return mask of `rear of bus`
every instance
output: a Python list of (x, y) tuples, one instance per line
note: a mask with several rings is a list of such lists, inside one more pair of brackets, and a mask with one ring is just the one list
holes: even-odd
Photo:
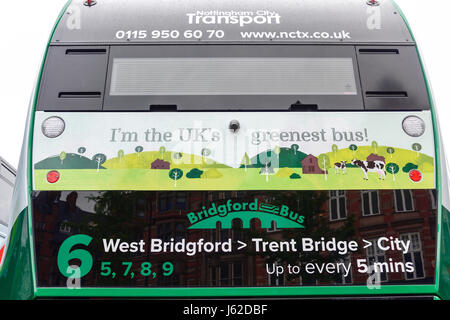
[(448, 200), (445, 159), (440, 143), (434, 107), (414, 40), (398, 8), (389, 1), (285, 1), (278, 3), (267, 1), (224, 2), (220, 1), (190, 1), (188, 9), (171, 1), (106, 1), (88, 2), (77, 0), (67, 4), (52, 36), (29, 117), (29, 131), (25, 140), (15, 204), (15, 236), (10, 239), (10, 249), (0, 281), (10, 287), (9, 298), (112, 297), (191, 297), (214, 298), (241, 297), (317, 297), (448, 298), (448, 211), (443, 206)]

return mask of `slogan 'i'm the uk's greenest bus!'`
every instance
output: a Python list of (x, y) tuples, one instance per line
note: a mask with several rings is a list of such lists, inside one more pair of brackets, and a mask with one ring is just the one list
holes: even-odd
[(415, 41), (399, 8), (390, 0), (218, 1), (191, 0), (188, 6), (168, 0), (102, 1), (72, 0), (65, 6), (50, 38), (31, 104), (13, 201), (11, 229), (0, 271), (0, 298), (15, 299), (78, 297), (221, 298), (244, 297), (407, 298), (450, 299), (449, 266), (449, 196), (446, 161), (431, 93)]

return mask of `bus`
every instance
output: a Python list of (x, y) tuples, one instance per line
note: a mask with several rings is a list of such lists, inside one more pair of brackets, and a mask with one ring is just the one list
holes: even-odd
[(0, 156), (0, 264), (4, 253), (6, 244), (6, 240), (8, 233), (8, 228), (10, 216), (10, 210), (9, 210), (11, 203), (16, 173), (16, 170), (10, 165), (2, 158)]
[(12, 230), (0, 275), (0, 299), (95, 298), (193, 298), (224, 299), (256, 297), (261, 298), (450, 299), (449, 211), (450, 207), (447, 165), (431, 90), (415, 39), (400, 8), (390, 0), (219, 1), (191, 0), (188, 5), (172, 0), (72, 0), (64, 7), (49, 40), (30, 107), (11, 211)]

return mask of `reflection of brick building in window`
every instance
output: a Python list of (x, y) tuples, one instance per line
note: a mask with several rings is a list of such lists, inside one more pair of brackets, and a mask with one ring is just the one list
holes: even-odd
[(67, 280), (61, 274), (56, 263), (59, 248), (63, 241), (72, 235), (79, 233), (79, 229), (75, 225), (88, 213), (80, 209), (77, 205), (79, 195), (76, 191), (68, 193), (63, 201), (61, 196), (62, 192), (56, 191), (50, 192), (44, 192), (36, 193), (33, 198), (38, 199), (33, 206), (33, 210), (35, 214), (34, 220), (35, 232), (40, 235), (36, 239), (35, 245), (36, 255), (40, 260), (38, 271), (37, 269), (39, 282), (48, 281), (56, 285), (65, 285)]
[[(399, 283), (405, 280), (416, 280), (422, 283), (432, 283), (435, 274), (436, 234), (436, 213), (432, 206), (432, 194), (426, 190), (381, 190), (370, 194), (370, 200), (366, 196), (366, 192), (352, 191), (347, 191), (347, 214), (355, 218), (358, 242), (362, 244), (362, 239), (373, 242), (373, 246), (366, 249), (366, 252), (352, 253), (351, 257), (353, 266), (354, 283), (366, 284), (367, 276), (356, 272), (356, 259), (367, 259), (371, 262), (414, 262), (416, 274), (408, 274), (404, 272), (381, 272), (381, 281), (392, 284)], [(389, 250), (383, 251), (375, 247), (375, 241), (381, 237), (392, 237), (404, 240), (411, 239), (410, 251), (404, 255), (400, 250)], [(370, 210), (364, 208), (364, 201), (370, 201), (372, 206)], [(376, 211), (376, 205), (380, 203), (380, 208)], [(344, 222), (334, 222), (335, 226)]]
[(341, 220), (346, 218), (347, 216), (346, 191), (342, 191), (338, 190), (340, 191), (330, 191), (329, 210), (328, 208), (330, 215), (330, 220), (333, 221)]
[[(312, 285), (343, 284), (366, 285), (369, 274), (362, 274), (357, 272), (356, 263), (357, 259), (366, 259), (370, 266), (377, 262), (379, 266), (386, 267), (385, 262), (413, 262), (416, 272), (407, 274), (400, 269), (396, 272), (381, 269), (380, 277), (383, 284), (394, 284), (409, 283), (413, 280), (419, 283), (432, 283), (435, 274), (436, 232), (436, 213), (432, 206), (436, 193), (425, 190), (407, 190), (401, 191), (381, 190), (379, 191), (330, 191), (329, 200), (324, 204), (321, 216), (328, 218), (328, 226), (333, 229), (338, 227), (345, 223), (347, 217), (353, 216), (356, 235), (356, 239), (362, 248), (364, 244), (362, 239), (372, 242), (373, 246), (355, 253), (345, 256), (339, 261), (347, 264), (352, 263), (352, 271), (346, 276), (342, 275), (338, 281), (316, 281), (311, 279), (285, 280), (285, 277), (265, 276), (265, 260), (259, 257), (254, 261), (255, 265), (253, 281), (249, 277), (249, 285), (261, 286), (266, 285)], [(406, 255), (400, 251), (391, 249), (384, 251), (374, 246), (379, 237), (391, 237), (411, 240), (410, 249)], [(273, 225), (268, 234), (271, 239), (280, 241), (285, 240), (282, 236), (283, 230), (277, 230)], [(402, 206), (396, 205), (401, 194), (411, 195), (411, 197), (403, 197)]]
[[(362, 239), (373, 242), (373, 246), (338, 258), (333, 262), (347, 264), (351, 262), (353, 267), (350, 273), (345, 276), (341, 274), (334, 279), (307, 277), (293, 277), (268, 275), (265, 263), (272, 264), (265, 255), (254, 255), (249, 248), (229, 253), (198, 253), (190, 257), (184, 253), (151, 253), (147, 246), (145, 254), (137, 253), (127, 260), (133, 262), (132, 272), (139, 274), (139, 265), (143, 262), (151, 262), (155, 271), (161, 270), (163, 262), (171, 261), (174, 266), (174, 274), (169, 277), (159, 276), (155, 279), (137, 276), (123, 285), (140, 287), (147, 286), (213, 287), (226, 286), (263, 286), (366, 285), (368, 275), (357, 273), (356, 259), (367, 259), (370, 263), (397, 262), (412, 262), (415, 267), (415, 272), (382, 272), (380, 276), (384, 284), (421, 283), (431, 283), (435, 274), (436, 228), (435, 193), (428, 190), (328, 191), (317, 216), (332, 233), (352, 218), (355, 234), (347, 240), (356, 240), (362, 248)], [(294, 197), (296, 193), (284, 192), (245, 191), (235, 192), (199, 192), (136, 192), (136, 204), (126, 212), (123, 229), (134, 228), (132, 235), (135, 241), (142, 239), (148, 243), (155, 238), (177, 242), (183, 239), (194, 242), (200, 239), (213, 242), (231, 239), (235, 245), (238, 240), (250, 244), (252, 237), (261, 237), (274, 241), (287, 241), (285, 231), (272, 223), (270, 229), (262, 229), (259, 219), (251, 219), (251, 230), (242, 229), (242, 221), (234, 219), (232, 229), (222, 229), (219, 222), (215, 230), (188, 230), (189, 223), (185, 215), (190, 212), (199, 212), (203, 207), (208, 208), (213, 201), (217, 205), (223, 204), (230, 199), (237, 202), (252, 201), (256, 198), (263, 202), (279, 205), (281, 200), (277, 197)], [(75, 216), (69, 212), (78, 212), (82, 215), (91, 214), (80, 210), (73, 204), (60, 200), (61, 192), (41, 192), (34, 200), (34, 218), (36, 237), (36, 254), (38, 261), (38, 278), (41, 285), (64, 286), (66, 280), (60, 275), (56, 262), (59, 247), (63, 239), (67, 238), (68, 226), (72, 233), (76, 231), (71, 224)], [(383, 251), (374, 247), (377, 239), (390, 236), (410, 241), (411, 245), (407, 253), (391, 250)], [(108, 282), (100, 276), (100, 266), (95, 266), (93, 270), (83, 281), (104, 286), (118, 286), (113, 282)], [(80, 193), (77, 198), (88, 197), (92, 192)], [(287, 267), (281, 254), (279, 264)], [(300, 265), (300, 253), (294, 253)], [(93, 252), (94, 261), (97, 253)]]

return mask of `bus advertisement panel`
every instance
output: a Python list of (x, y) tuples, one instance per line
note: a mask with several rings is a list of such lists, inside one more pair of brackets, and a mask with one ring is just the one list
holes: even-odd
[[(432, 131), (430, 112), (348, 113), (343, 118), (337, 113), (235, 113), (236, 121), (228, 113), (154, 113), (140, 114), (37, 113), (35, 127), (33, 212), (36, 234), (38, 285), (44, 287), (74, 286), (89, 287), (245, 287), (288, 286), (429, 284), (435, 282), (436, 236), (436, 201)], [(82, 263), (71, 265), (75, 258)]]

